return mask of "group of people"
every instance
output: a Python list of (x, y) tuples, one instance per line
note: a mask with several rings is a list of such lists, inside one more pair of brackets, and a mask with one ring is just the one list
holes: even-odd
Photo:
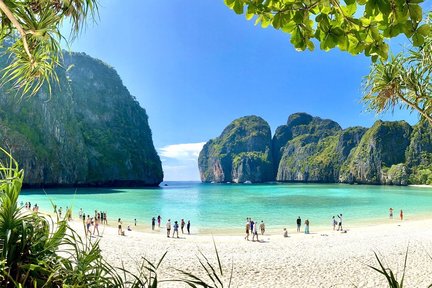
[[(393, 208), (389, 208), (389, 215), (390, 219), (393, 219), (393, 213), (394, 209)], [(399, 214), (400, 218), (401, 222), (402, 221), (404, 217), (404, 213), (402, 209), (401, 209)]]
[[(258, 240), (259, 242), (258, 235), (258, 231), (260, 231), (263, 236), (265, 232), (265, 225), (263, 221), (261, 221), (260, 225), (259, 223), (254, 221), (250, 218), (248, 218), (250, 217), (246, 218), (246, 228), (245, 226), (246, 233), (245, 240), (249, 241), (249, 237), (251, 233), (252, 235), (252, 241), (255, 242), (255, 237), (257, 242)], [(258, 227), (259, 224), (259, 228)]]
[(97, 236), (100, 236), (99, 225), (102, 224), (108, 224), (107, 219), (106, 212), (95, 210), (94, 215), (94, 217), (90, 217), (89, 213), (87, 215), (83, 212), (82, 208), (80, 208), (79, 213), (79, 218), (82, 219), (84, 227), (85, 227), (85, 232), (86, 236), (88, 236), (95, 235), (97, 232)]
[[(184, 219), (181, 219), (180, 223), (180, 227), (178, 221), (174, 221), (174, 222), (173, 226), (170, 219), (169, 218), (166, 224), (167, 238), (170, 238), (172, 227), (173, 229), (172, 237), (174, 238), (175, 234), (179, 239), (179, 226), (183, 235), (184, 233), (184, 227), (186, 226), (187, 233), (190, 235), (190, 228), (191, 224), (189, 219), (186, 225)], [(159, 217), (161, 216), (158, 216), (158, 220), (159, 226), (160, 227)], [(153, 216), (152, 223), (152, 228), (153, 226), (154, 218)]]
[[(33, 212), (37, 212), (39, 211), (39, 207), (36, 203), (33, 207), (32, 209), (32, 205), (31, 202), (25, 202), (25, 208), (29, 210), (32, 210)], [(22, 200), (21, 202), (21, 207), (24, 206)]]
[[(343, 218), (342, 214), (338, 214), (337, 217), (338, 218), (337, 220), (335, 216), (332, 217), (332, 220), (333, 230), (340, 231), (343, 231)], [(336, 229), (337, 226), (337, 230)]]

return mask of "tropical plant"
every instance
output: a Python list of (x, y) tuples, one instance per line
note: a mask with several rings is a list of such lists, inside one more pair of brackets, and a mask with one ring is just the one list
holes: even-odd
[(232, 264), (228, 282), (224, 281), (225, 276), (216, 245), (214, 239), (213, 241), (217, 262), (217, 266), (211, 263), (207, 257), (200, 250), (198, 256), (197, 254), (197, 258), (201, 266), (204, 273), (208, 279), (205, 279), (185, 270), (175, 269), (186, 277), (186, 278), (176, 281), (181, 281), (194, 288), (198, 287), (215, 288), (231, 287), (231, 285), (233, 274), (233, 264)]
[[(365, 79), (365, 83), (363, 101), (368, 105), (368, 109), (380, 113), (399, 106), (399, 107), (418, 112), (423, 120), (427, 120), (432, 125), (432, 32), (429, 26), (423, 26), (418, 36), (414, 40), (414, 45), (421, 45), (418, 47), (413, 47), (396, 55), (391, 57), (388, 61), (379, 61), (372, 65), (370, 73)], [(431, 14), (427, 21), (430, 23)]]
[(297, 50), (315, 49), (313, 39), (318, 41), (321, 49), (326, 51), (335, 47), (355, 55), (361, 53), (371, 57), (375, 62), (379, 57), (386, 60), (389, 48), (384, 39), (394, 37), (402, 33), (413, 39), (415, 45), (423, 44), (423, 34), (430, 28), (428, 23), (422, 25), (422, 9), (420, 4), (424, 0), (382, 0), (378, 1), (356, 0), (344, 0), (344, 4), (339, 0), (225, 0), (225, 4), (239, 14), (245, 14), (247, 20), (255, 18), (255, 22), (265, 28), (270, 25), (275, 28), (291, 35), (291, 42)]
[[(0, 0), (0, 43), (5, 44), (4, 52), (11, 57), (8, 66), (2, 71), (1, 84), (10, 83), (15, 90), (25, 95), (35, 95), (45, 82), (51, 92), (51, 81), (58, 81), (54, 68), (61, 63), (61, 52), (60, 40), (73, 40), (80, 31), (87, 18), (95, 19), (97, 12), (97, 0), (70, 0), (66, 1), (58, 0)], [(60, 28), (64, 22), (70, 22), (72, 27), (69, 37), (65, 37)]]
[(19, 169), (18, 164), (6, 150), (0, 148), (0, 152), (5, 155), (0, 163), (0, 268), (0, 287), (58, 287), (62, 286), (85, 287), (122, 287), (124, 283), (114, 268), (107, 263), (102, 257), (98, 243), (89, 243), (87, 239), (83, 241), (77, 233), (67, 225), (67, 219), (61, 219), (56, 223), (50, 218), (37, 213), (31, 213), (21, 210), (17, 203), (22, 184), (24, 172)]
[(380, 267), (376, 267), (369, 265), (367, 266), (379, 273), (383, 275), (386, 279), (387, 283), (389, 286), (389, 288), (403, 288), (404, 286), (404, 281), (406, 269), (408, 254), (408, 248), (407, 246), (402, 274), (402, 276), (400, 280), (398, 280), (394, 272), (390, 268), (386, 268), (383, 263), (383, 262), (377, 254), (378, 253), (374, 252), (375, 257)]

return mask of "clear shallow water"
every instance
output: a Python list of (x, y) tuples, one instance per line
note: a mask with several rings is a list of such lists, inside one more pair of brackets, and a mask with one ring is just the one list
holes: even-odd
[(128, 222), (132, 222), (136, 218), (139, 226), (145, 229), (150, 227), (152, 217), (161, 215), (163, 225), (169, 217), (173, 220), (191, 220), (193, 230), (207, 232), (214, 230), (231, 232), (235, 229), (242, 232), (246, 217), (265, 222), (268, 229), (278, 229), (283, 227), (294, 228), (296, 217), (301, 216), (304, 221), (307, 217), (311, 222), (311, 227), (330, 226), (332, 215), (343, 213), (346, 226), (386, 221), (388, 217), (388, 209), (393, 206), (395, 218), (399, 217), (399, 210), (403, 209), (406, 218), (432, 216), (432, 189), (415, 187), (377, 186), (333, 184), (207, 184), (190, 182), (167, 182), (169, 186), (150, 189), (123, 189), (87, 188), (67, 189), (23, 190), (19, 201), (37, 203), (45, 211), (52, 211), (51, 200), (59, 207), (72, 207), (76, 219), (80, 207), (88, 214), (93, 215), (95, 209), (107, 211), (109, 223), (114, 225), (119, 217)]

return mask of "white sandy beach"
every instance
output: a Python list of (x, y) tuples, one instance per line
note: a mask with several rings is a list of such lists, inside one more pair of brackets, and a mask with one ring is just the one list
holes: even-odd
[[(394, 219), (388, 224), (352, 228), (346, 227), (349, 231), (345, 234), (328, 230), (314, 233), (312, 225), (310, 234), (296, 233), (294, 228), (290, 230), (290, 238), (284, 238), (280, 235), (264, 235), (260, 243), (244, 240), (243, 230), (239, 229), (239, 236), (213, 236), (226, 273), (225, 279), (227, 284), (232, 262), (233, 268), (232, 287), (385, 287), (385, 278), (366, 265), (379, 265), (374, 258), (374, 251), (381, 254), (386, 264), (395, 271), (402, 271), (405, 253), (409, 245), (409, 253), (405, 281), (406, 287), (425, 287), (432, 283), (432, 260), (427, 253), (432, 254), (432, 220), (407, 220), (401, 221)], [(114, 226), (102, 228), (103, 234), (100, 242), (103, 253), (110, 263), (116, 266), (121, 266), (121, 262), (130, 269), (136, 268), (142, 256), (156, 262), (166, 250), (168, 253), (161, 267), (159, 277), (163, 279), (179, 278), (173, 267), (189, 271), (201, 276), (205, 275), (196, 257), (200, 249), (216, 265), (212, 235), (180, 235), (180, 239), (166, 238), (165, 231), (148, 232), (126, 231), (126, 236), (119, 236)], [(166, 282), (160, 287), (186, 287), (178, 282)], [(74, 222), (75, 229), (82, 229), (81, 224)]]

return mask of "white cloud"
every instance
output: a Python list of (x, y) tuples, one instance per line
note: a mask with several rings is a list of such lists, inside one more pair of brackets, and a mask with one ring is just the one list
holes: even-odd
[(193, 181), (200, 180), (199, 176), (198, 165), (198, 157), (201, 150), (205, 142), (198, 143), (189, 143), (168, 145), (157, 149), (160, 155), (164, 172), (164, 181)]
[(161, 157), (177, 159), (178, 160), (197, 160), (200, 152), (205, 142), (201, 142), (199, 143), (194, 143), (178, 144), (168, 145), (158, 149)]

